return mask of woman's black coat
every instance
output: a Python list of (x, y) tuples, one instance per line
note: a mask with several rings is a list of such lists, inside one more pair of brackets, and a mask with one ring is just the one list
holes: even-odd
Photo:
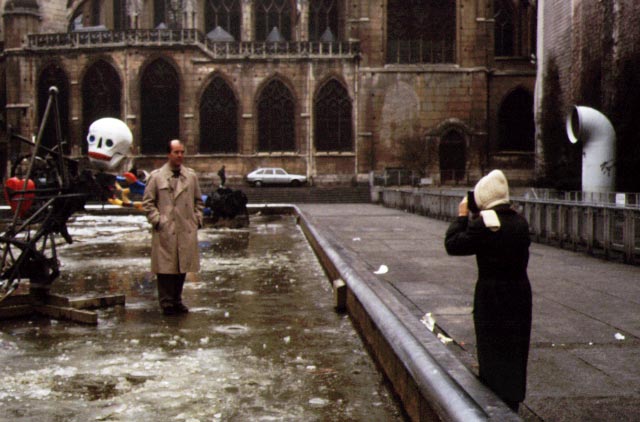
[(495, 232), (488, 229), (480, 217), (470, 220), (466, 217), (458, 217), (449, 227), (446, 234), (445, 245), (447, 252), (451, 255), (476, 255), (478, 275), (474, 298), (474, 315), (480, 379), (505, 401), (519, 402), (524, 401), (526, 386), (527, 362), (528, 358), (532, 312), (531, 289), (527, 274), (530, 241), (528, 224), (526, 220), (507, 205), (494, 207), (502, 226)]

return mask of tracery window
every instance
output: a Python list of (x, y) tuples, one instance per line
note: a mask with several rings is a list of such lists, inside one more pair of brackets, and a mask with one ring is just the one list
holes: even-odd
[(295, 20), (296, 9), (291, 0), (257, 0), (255, 6), (256, 40), (264, 42), (275, 27), (286, 40), (292, 40), (292, 24)]
[(283, 82), (273, 79), (263, 88), (258, 101), (258, 150), (263, 152), (282, 151), (291, 151), (295, 150), (295, 104), (294, 99), (290, 91)]
[[(312, 41), (320, 41), (323, 36), (328, 37), (330, 33), (336, 41), (339, 37), (338, 30), (338, 0), (316, 0), (311, 2), (310, 6), (309, 27), (309, 39)], [(324, 41), (330, 41), (325, 39)]]
[(318, 93), (315, 100), (314, 121), (314, 137), (317, 151), (351, 151), (353, 147), (352, 112), (352, 104), (347, 91), (337, 80), (333, 79), (324, 84)]
[(69, 23), (68, 27), (69, 31), (80, 31), (89, 27), (95, 27), (101, 25), (106, 28), (118, 31), (130, 28), (127, 12), (127, 0), (113, 0), (107, 4), (106, 12), (110, 13), (107, 16), (103, 15), (102, 2), (99, 0), (91, 0), (83, 3), (74, 13)]
[(157, 59), (145, 68), (141, 81), (140, 95), (141, 107), (141, 129), (142, 133), (141, 150), (143, 154), (166, 154), (166, 147), (169, 141), (179, 137), (179, 109), (180, 87), (178, 74), (168, 62), (162, 59)]
[(76, 9), (69, 23), (68, 30), (71, 31), (76, 31), (86, 27), (99, 25), (101, 23), (100, 4), (100, 0), (91, 0), (83, 3)]
[(455, 59), (456, 13), (456, 0), (389, 0), (387, 6), (387, 63), (453, 63)]
[(83, 152), (87, 152), (88, 146), (84, 140), (88, 132), (88, 128), (95, 120), (105, 117), (121, 118), (121, 100), (122, 84), (118, 74), (112, 65), (103, 60), (99, 60), (92, 65), (86, 72), (82, 82), (82, 101), (83, 107), (82, 134), (81, 139)]
[(537, 19), (535, 7), (530, 0), (495, 0), (494, 5), (494, 40), (495, 56), (500, 57), (526, 57), (535, 52)]
[(219, 26), (234, 37), (236, 40), (240, 40), (241, 13), (240, 0), (206, 0), (205, 5), (205, 32), (209, 32)]
[(154, 0), (154, 26), (164, 25), (166, 28), (175, 29), (182, 29), (182, 15), (184, 7), (183, 0)]
[[(49, 97), (49, 88), (55, 85), (58, 89), (58, 110), (60, 114), (61, 132), (62, 140), (67, 141), (65, 148), (65, 153), (69, 153), (70, 149), (69, 140), (69, 82), (65, 71), (57, 64), (50, 64), (41, 73), (38, 83), (38, 99), (37, 108), (39, 123), (41, 123)], [(48, 147), (52, 147), (56, 145), (57, 138), (53, 110), (51, 110), (49, 120), (46, 125), (42, 137), (42, 145)]]
[(535, 144), (535, 130), (533, 108), (533, 95), (523, 88), (517, 88), (506, 97), (502, 103), (498, 115), (498, 145), (500, 150), (507, 151), (520, 151), (533, 152)]
[(238, 103), (232, 90), (222, 77), (215, 77), (209, 84), (202, 97), (200, 108), (200, 147), (199, 152), (204, 153), (232, 153), (237, 152), (238, 148), (237, 138), (238, 114)]

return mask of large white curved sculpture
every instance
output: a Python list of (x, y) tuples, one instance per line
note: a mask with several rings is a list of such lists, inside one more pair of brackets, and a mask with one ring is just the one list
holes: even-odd
[(115, 170), (127, 156), (130, 151), (133, 139), (132, 133), (128, 126), (121, 120), (109, 117), (96, 120), (90, 125), (87, 137), (88, 147), (88, 153), (90, 161), (96, 169), (106, 171)]
[(611, 192), (615, 190), (615, 184), (616, 168), (615, 164), (616, 146), (616, 137), (614, 128), (608, 118), (603, 114), (595, 109), (584, 106), (574, 106), (566, 119), (566, 130), (570, 141), (574, 144), (581, 141), (583, 145), (582, 162), (582, 192)]

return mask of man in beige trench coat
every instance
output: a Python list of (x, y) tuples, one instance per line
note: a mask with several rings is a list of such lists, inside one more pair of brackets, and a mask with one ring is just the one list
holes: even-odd
[(183, 143), (178, 139), (170, 141), (168, 148), (168, 161), (161, 167), (150, 173), (143, 197), (142, 205), (152, 229), (151, 271), (157, 275), (157, 286), (159, 303), (163, 313), (169, 315), (187, 313), (188, 309), (182, 302), (182, 290), (187, 272), (198, 272), (200, 267), (197, 234), (197, 230), (202, 226), (204, 206), (196, 172), (183, 165), (185, 148)]

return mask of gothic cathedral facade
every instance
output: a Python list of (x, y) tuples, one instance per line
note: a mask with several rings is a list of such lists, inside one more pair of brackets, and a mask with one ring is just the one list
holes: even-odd
[[(535, 142), (533, 104), (535, 78), (536, 2), (527, 0), (1, 0), (3, 45), (0, 60), (0, 158), (6, 176), (17, 153), (6, 140), (9, 129), (28, 138), (38, 131), (51, 86), (57, 86), (61, 132), (68, 154), (76, 158), (85, 155), (87, 127), (100, 116), (122, 119), (134, 134), (133, 155), (137, 169), (151, 169), (165, 160), (165, 143), (173, 137), (185, 140), (189, 164), (203, 174), (213, 173), (224, 164), (231, 181), (260, 166), (277, 166), (309, 176), (317, 184), (367, 182), (371, 173), (397, 167), (412, 170), (440, 185), (472, 183), (492, 168), (502, 168), (514, 183), (528, 184), (534, 180)], [(44, 126), (43, 143), (52, 138), (52, 127)]]

